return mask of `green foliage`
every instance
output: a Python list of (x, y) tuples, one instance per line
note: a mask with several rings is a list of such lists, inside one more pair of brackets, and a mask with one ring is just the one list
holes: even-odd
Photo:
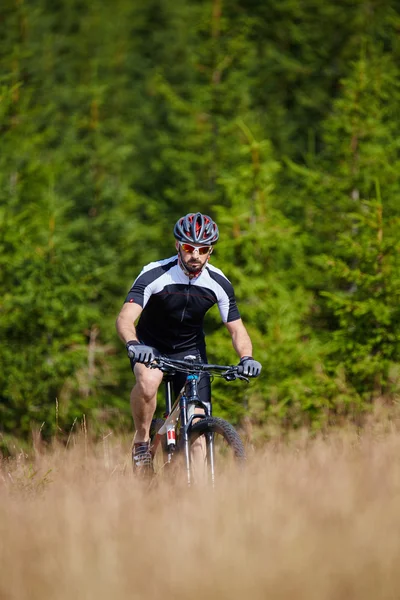
[(334, 313), (338, 321), (338, 327), (333, 333), (332, 357), (336, 364), (343, 365), (347, 375), (358, 392), (368, 399), (375, 396), (390, 392), (390, 384), (389, 375), (392, 365), (399, 362), (400, 338), (399, 326), (400, 270), (398, 231), (400, 219), (384, 219), (382, 205), (380, 201), (362, 203), (363, 212), (354, 214), (354, 226), (352, 231), (342, 235), (338, 243), (341, 248), (342, 258), (333, 259), (325, 258), (326, 265), (338, 282), (339, 292), (325, 292), (328, 306)]
[[(321, 338), (327, 340), (327, 357), (324, 367), (335, 385), (332, 398), (335, 411), (341, 412), (343, 405), (365, 407), (363, 403), (381, 395), (393, 398), (398, 391), (398, 381), (389, 376), (398, 360), (398, 314), (399, 274), (397, 232), (399, 215), (398, 198), (400, 191), (396, 172), (398, 168), (398, 140), (395, 131), (398, 126), (399, 74), (392, 52), (365, 35), (361, 41), (359, 55), (352, 65), (352, 73), (342, 81), (342, 93), (334, 103), (332, 113), (324, 124), (324, 150), (304, 167), (290, 162), (293, 180), (303, 180), (304, 186), (301, 194), (304, 225), (309, 237), (311, 265), (307, 286), (319, 293), (318, 312), (311, 322), (320, 330)], [(305, 195), (316, 200), (306, 204)]]
[[(7, 0), (2, 8), (2, 35), (0, 41), (0, 333), (1, 430), (4, 434), (28, 437), (32, 426), (49, 436), (57, 427), (68, 432), (76, 419), (86, 418), (93, 432), (106, 427), (131, 427), (128, 398), (132, 375), (113, 324), (126, 293), (144, 263), (173, 254), (172, 225), (179, 216), (195, 209), (209, 213), (218, 221), (222, 237), (211, 259), (228, 275), (235, 287), (241, 312), (253, 340), (254, 354), (265, 365), (261, 378), (247, 386), (214, 382), (215, 411), (236, 422), (246, 417), (263, 428), (267, 422), (318, 427), (331, 419), (357, 415), (374, 396), (398, 397), (398, 316), (399, 275), (397, 231), (399, 215), (399, 8), (390, 0), (365, 2), (263, 1), (177, 0), (63, 2)], [(215, 308), (206, 319), (209, 358), (223, 363), (237, 361), (230, 340)]]
[[(66, 238), (61, 213), (47, 211), (42, 207), (33, 205), (14, 216), (11, 210), (1, 209), (0, 214), (1, 277), (0, 282), (3, 293), (0, 315), (0, 328), (2, 339), (7, 341), (0, 350), (2, 368), (0, 376), (2, 400), (0, 406), (3, 428), (21, 434), (29, 432), (33, 422), (46, 422), (45, 432), (54, 431), (56, 402), (71, 378), (75, 380), (78, 371), (85, 368), (87, 360), (87, 325), (93, 317), (91, 302), (93, 298), (93, 281), (96, 277), (96, 266), (88, 263), (86, 258), (81, 256), (81, 250)], [(78, 411), (86, 404), (83, 399), (71, 410)], [(67, 411), (61, 425), (71, 416)]]

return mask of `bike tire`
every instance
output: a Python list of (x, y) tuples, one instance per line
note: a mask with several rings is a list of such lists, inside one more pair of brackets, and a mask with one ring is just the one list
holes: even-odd
[(227, 445), (231, 450), (236, 463), (243, 463), (246, 459), (245, 451), (243, 443), (239, 435), (232, 425), (223, 419), (216, 417), (205, 417), (191, 425), (189, 437), (191, 445), (201, 436), (207, 433), (212, 433), (222, 437)]

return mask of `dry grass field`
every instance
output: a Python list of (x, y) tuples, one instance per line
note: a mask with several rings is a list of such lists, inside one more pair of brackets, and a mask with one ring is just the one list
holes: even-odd
[(128, 441), (106, 436), (102, 442), (92, 447), (83, 436), (72, 439), (67, 450), (57, 446), (28, 459), (22, 452), (14, 458), (2, 461), (0, 473), (0, 600), (109, 600), (214, 599), (347, 600), (400, 599), (400, 434), (394, 426), (384, 429), (370, 429), (360, 436), (353, 432), (337, 432), (313, 441), (306, 433), (286, 442), (275, 439), (256, 451), (249, 448), (250, 457), (245, 472), (227, 472), (216, 489), (188, 489), (178, 481), (159, 484), (148, 490), (131, 476)]

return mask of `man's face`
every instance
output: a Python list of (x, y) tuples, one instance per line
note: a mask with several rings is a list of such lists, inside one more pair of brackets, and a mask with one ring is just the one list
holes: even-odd
[(180, 254), (181, 259), (187, 271), (195, 274), (200, 271), (207, 261), (212, 251), (212, 247), (198, 244), (189, 244), (176, 242), (176, 248)]

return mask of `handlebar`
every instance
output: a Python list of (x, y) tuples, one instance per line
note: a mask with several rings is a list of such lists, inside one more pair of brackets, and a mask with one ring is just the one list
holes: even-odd
[(198, 374), (202, 372), (207, 372), (216, 376), (223, 378), (227, 381), (232, 381), (236, 379), (244, 380), (248, 382), (248, 378), (238, 373), (238, 365), (219, 365), (196, 362), (195, 359), (175, 359), (161, 355), (154, 358), (154, 360), (146, 366), (152, 369), (156, 368), (166, 373), (172, 374), (178, 371), (189, 374)]

